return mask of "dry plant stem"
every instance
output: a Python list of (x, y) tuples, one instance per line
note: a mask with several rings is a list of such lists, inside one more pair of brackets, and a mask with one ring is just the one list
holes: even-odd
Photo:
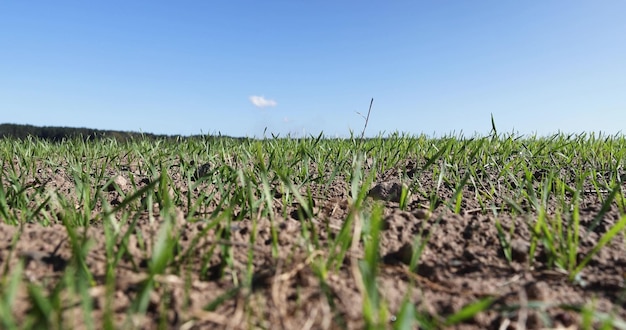
[(364, 127), (362, 131), (361, 138), (360, 137), (361, 141), (364, 139), (365, 132), (367, 127), (371, 111), (374, 99), (372, 97), (370, 104), (368, 112), (366, 117), (365, 118), (365, 123)]
[(195, 326), (199, 326), (206, 323), (217, 324), (221, 326), (225, 326), (229, 323), (228, 317), (222, 315), (214, 312), (197, 309), (190, 314), (198, 321), (190, 321), (184, 324), (180, 329), (191, 329)]
[[(275, 277), (275, 281), (286, 281), (292, 278), (297, 275), (298, 272), (304, 269), (309, 265), (310, 265), (315, 257), (323, 255), (322, 251), (320, 250), (316, 250), (303, 262), (302, 262), (297, 265), (291, 270), (288, 272), (280, 274)], [(277, 274), (279, 273), (277, 269)]]
[(508, 318), (505, 318), (502, 322), (499, 328), (497, 329), (501, 330), (505, 330), (508, 329), (511, 322)]
[(312, 313), (304, 325), (303, 324), (302, 330), (308, 330), (312, 329), (316, 317), (319, 312), (319, 309), (317, 308), (315, 309), (314, 309)]
[[(279, 260), (274, 277), (271, 294), (274, 304), (279, 311), (278, 315), (279, 321), (283, 328), (294, 328), (286, 323), (287, 310), (288, 306), (285, 302), (288, 288), (287, 285), (289, 280), (296, 276), (298, 272), (304, 269), (309, 265), (310, 265), (315, 257), (322, 255), (322, 251), (316, 250), (303, 262), (300, 263), (287, 272), (282, 273), (283, 265), (282, 261)], [(314, 314), (309, 320), (313, 322), (315, 318)], [(303, 328), (307, 328), (305, 325)]]
[(245, 316), (245, 312), (244, 310), (246, 298), (243, 295), (239, 294), (235, 300), (235, 309), (234, 314), (230, 320), (230, 321), (226, 328), (229, 329), (239, 329), (239, 325), (241, 325)]
[(517, 329), (524, 330), (526, 330), (526, 327), (528, 315), (528, 299), (526, 294), (525, 289), (521, 288), (518, 292), (519, 299), (521, 308), (520, 309), (518, 313)]
[[(287, 328), (284, 316), (286, 315), (287, 307), (285, 303), (281, 299), (281, 297), (284, 297), (285, 285), (283, 281), (279, 281), (279, 275), (282, 271), (283, 265), (283, 261), (279, 260), (276, 267), (276, 275), (275, 273), (271, 289), (271, 294), (274, 306), (278, 309), (278, 315), (276, 315), (272, 321), (275, 324), (280, 324), (282, 328)], [(274, 319), (278, 317), (278, 320)]]
[(444, 292), (464, 296), (471, 296), (484, 297), (497, 296), (500, 295), (496, 292), (480, 292), (471, 290), (451, 288), (445, 284), (439, 284), (432, 281), (424, 277), (409, 270), (405, 266), (389, 265), (383, 265), (383, 267), (396, 270), (402, 273), (427, 287), (429, 289), (435, 291)]
[(358, 259), (356, 256), (359, 249), (360, 234), (362, 229), (362, 225), (360, 217), (356, 212), (354, 220), (354, 228), (351, 246), (351, 263), (350, 261), (351, 270), (356, 286), (363, 297), (366, 295), (365, 287), (364, 286), (361, 273), (358, 266)]

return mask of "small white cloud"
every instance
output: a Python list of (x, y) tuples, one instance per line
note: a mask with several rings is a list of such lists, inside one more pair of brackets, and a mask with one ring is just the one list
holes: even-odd
[(271, 99), (267, 99), (263, 96), (250, 96), (249, 98), (253, 105), (259, 108), (272, 107), (276, 106), (277, 102), (276, 101)]
[(291, 122), (290, 118), (286, 117), (284, 117), (283, 120), (284, 123), (288, 123)]

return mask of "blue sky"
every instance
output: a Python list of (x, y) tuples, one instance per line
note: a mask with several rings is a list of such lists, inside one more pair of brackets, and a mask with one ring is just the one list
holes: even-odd
[(364, 121), (357, 112), (365, 114), (373, 96), (374, 102), (367, 135), (396, 132), (434, 135), (461, 133), (467, 136), (489, 133), (491, 113), (500, 131), (545, 135), (557, 132), (601, 131), (612, 134), (622, 131), (626, 116), (626, 0), (501, 1), (359, 1), (339, 0), (225, 1), (112, 1), (0, 1), (0, 122), (54, 126), (68, 126), (178, 134), (220, 133), (235, 136), (262, 136), (264, 129), (275, 134), (345, 136), (352, 130), (360, 134)]

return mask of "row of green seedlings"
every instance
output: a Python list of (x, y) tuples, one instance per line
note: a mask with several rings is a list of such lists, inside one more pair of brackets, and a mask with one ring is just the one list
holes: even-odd
[[(307, 205), (307, 201), (303, 198), (300, 196), (301, 197), (297, 197), (302, 205)], [(294, 188), (292, 188), (294, 195), (298, 196), (298, 189)], [(269, 184), (264, 184), (264, 190), (269, 190)], [(291, 183), (291, 181), (287, 180), (286, 181), (288, 188)], [(459, 196), (460, 195), (458, 192), (461, 189), (457, 189), (457, 192), (455, 195), (455, 196)], [(455, 203), (455, 210), (459, 209), (458, 208), (458, 203)], [(331, 260), (329, 260), (328, 264), (332, 264), (334, 262)], [(305, 212), (310, 212), (310, 210), (307, 211), (307, 208), (304, 208)], [(343, 242), (342, 247), (347, 246), (344, 241), (344, 244)], [(83, 216), (79, 217), (83, 220), (86, 218)], [(271, 195), (266, 192), (265, 196), (269, 196)], [(250, 205), (254, 204), (254, 202), (252, 199)], [(345, 237), (345, 235), (340, 235), (337, 237)], [(350, 224), (350, 220), (345, 223)], [(460, 188), (464, 187), (462, 186), (464, 185), (459, 185)], [(338, 245), (340, 240), (338, 240), (337, 243)], [(430, 158), (433, 159), (437, 157), (435, 157)], [(364, 185), (365, 188), (368, 185)], [(81, 191), (81, 189), (79, 189), (77, 190)], [(251, 196), (250, 194), (247, 196)], [(267, 180), (268, 179), (264, 180), (267, 181)], [(348, 228), (347, 225), (346, 228)], [(339, 259), (338, 257), (337, 261)], [(269, 204), (269, 199), (268, 202)], [(324, 273), (323, 271), (322, 274)]]
[[(150, 274), (129, 313), (145, 313), (148, 295), (154, 287), (154, 277), (162, 272), (171, 260), (172, 245), (175, 240), (170, 236), (172, 202), (169, 197), (167, 179), (162, 168), (160, 179), (152, 182), (132, 195), (128, 196), (122, 203), (112, 210), (105, 212), (102, 218), (105, 224), (108, 264), (106, 278), (108, 288), (112, 288), (115, 278), (114, 270), (122, 256), (126, 254), (128, 238), (133, 232), (139, 213), (123, 213), (122, 220), (118, 222), (112, 215), (132, 206), (146, 194), (147, 203), (141, 203), (151, 212), (152, 201), (158, 201), (165, 223), (157, 239), (150, 264)], [(87, 288), (94, 283), (84, 262), (89, 241), (85, 238), (81, 241), (77, 240), (76, 228), (85, 227), (89, 224), (91, 213), (101, 192), (96, 189), (91, 189), (91, 179), (86, 168), (80, 167), (95, 168), (89, 163), (76, 162), (69, 165), (73, 170), (77, 194), (83, 211), (62, 217), (63, 223), (68, 231), (74, 251), (72, 265), (76, 264), (76, 267), (68, 267), (65, 273), (67, 279), (76, 277), (75, 271), (79, 272), (76, 289), (83, 298), (87, 297)], [(66, 291), (68, 283), (61, 280), (46, 298), (43, 289), (34, 284), (28, 284), (35, 312), (31, 312), (28, 324), (35, 326), (56, 321), (58, 326), (62, 327), (62, 307), (59, 300), (60, 293)], [(235, 186), (233, 176), (221, 174), (216, 177), (226, 182), (215, 182), (222, 193), (230, 190), (241, 192), (232, 198), (231, 203), (246, 206), (250, 209), (259, 209), (259, 201), (253, 198), (252, 187), (258, 185), (248, 182), (250, 177), (245, 176), (242, 170), (233, 171), (242, 189), (236, 189), (227, 185)], [(7, 328), (15, 328), (16, 324), (8, 311), (15, 296), (15, 289), (7, 292), (3, 313), (8, 316), (3, 319)], [(230, 217), (215, 214), (212, 223), (204, 229), (207, 231), (216, 227), (229, 228), (229, 224), (217, 226), (225, 220), (230, 222)], [(271, 203), (267, 175), (262, 170), (263, 191), (266, 199), (261, 201)], [(91, 328), (93, 323), (89, 316), (90, 299), (81, 299), (85, 304), (85, 324)], [(107, 308), (105, 316), (105, 328), (113, 328), (112, 317), (107, 317), (111, 311)], [(290, 181), (283, 178), (290, 189), (295, 192), (302, 205), (306, 204)], [(253, 257), (252, 250), (250, 250), (249, 270), (246, 282), (249, 287), (252, 275), (251, 266)], [(16, 271), (11, 278), (11, 287), (16, 288), (15, 282), (20, 278), (21, 268)], [(130, 226), (125, 233), (120, 233), (121, 223), (130, 222)], [(230, 247), (224, 243), (222, 249), (227, 261)], [(160, 180), (159, 188), (155, 194), (150, 193)], [(112, 291), (107, 290), (107, 301), (110, 302)], [(100, 175), (96, 174), (96, 180), (103, 178), (104, 170)], [(189, 252), (193, 250), (193, 245), (184, 255), (189, 257)], [(213, 303), (206, 307), (210, 310), (217, 304)], [(71, 204), (67, 202), (65, 206), (70, 210)], [(305, 213), (310, 213), (310, 209), (304, 208)], [(221, 167), (223, 173), (229, 167)], [(254, 242), (254, 234), (251, 239), (251, 246)], [(227, 208), (221, 215), (229, 213)], [(122, 245), (115, 251), (116, 244)], [(149, 172), (156, 173), (153, 167)], [(94, 191), (97, 195), (91, 198)], [(34, 211), (33, 218), (38, 213)], [(210, 254), (205, 260), (210, 260)], [(108, 162), (104, 162), (103, 169)], [(17, 242), (18, 236), (13, 241)], [(229, 237), (224, 237), (226, 242)], [(17, 193), (22, 195), (23, 191)]]
[[(132, 202), (147, 194), (148, 208), (151, 212), (151, 199), (159, 200), (163, 215), (166, 220), (164, 228), (158, 237), (150, 266), (150, 276), (146, 282), (130, 312), (134, 313), (145, 312), (148, 294), (153, 289), (155, 276), (163, 272), (171, 256), (172, 237), (163, 236), (170, 231), (168, 217), (171, 202), (165, 189), (159, 189), (154, 195), (149, 193), (154, 187), (157, 181), (153, 181), (152, 183), (128, 197), (114, 209), (104, 213), (105, 229), (108, 256), (110, 261), (106, 277), (109, 289), (114, 281), (114, 270), (121, 257), (125, 254), (127, 241), (135, 226), (139, 212), (129, 221), (130, 213), (125, 213), (121, 222), (131, 221), (129, 229), (122, 236), (121, 242), (122, 246), (115, 252), (114, 247), (119, 238), (119, 232), (120, 224), (112, 215), (133, 204)], [(73, 283), (82, 284), (75, 289), (84, 298), (87, 294), (86, 289), (93, 284), (93, 280), (85, 264), (85, 259), (89, 241), (84, 237), (80, 242), (74, 228), (86, 227), (91, 219), (91, 213), (99, 196), (97, 190), (95, 198), (91, 198), (92, 189), (91, 180), (87, 170), (81, 166), (93, 168), (91, 163), (76, 162), (69, 165), (73, 170), (77, 193), (81, 206), (78, 213), (72, 213), (61, 218), (68, 231), (74, 251), (72, 265), (76, 264), (76, 267), (68, 267), (67, 278), (73, 278), (77, 276), (74, 272), (78, 272), (79, 281)], [(57, 301), (57, 304), (49, 303), (43, 298), (43, 289), (39, 288), (33, 284), (29, 284), (29, 290), (39, 313), (31, 314), (33, 324), (37, 325), (41, 322), (52, 322), (56, 320), (62, 324), (61, 311), (57, 310), (55, 318), (51, 314), (55, 313), (54, 306), (61, 308), (59, 304), (59, 295), (68, 283), (59, 282), (50, 295), (49, 301)], [(341, 251), (336, 258), (330, 258), (320, 269), (319, 273), (322, 279), (326, 278), (327, 268), (337, 268), (341, 264), (351, 240), (345, 235), (353, 222), (347, 221), (333, 246), (340, 246)], [(260, 202), (253, 198), (251, 187), (256, 185), (248, 184), (242, 171), (238, 171), (236, 176), (240, 181), (240, 186), (248, 188), (247, 194), (243, 188), (243, 195), (233, 197), (238, 205), (248, 205), (251, 209), (258, 208)], [(299, 194), (299, 189), (295, 187), (290, 179), (283, 176), (284, 184), (303, 207), (302, 211), (306, 214), (305, 218), (311, 218), (311, 196), (309, 195), (307, 200)], [(267, 209), (271, 209), (270, 188), (265, 168), (261, 165), (261, 177), (264, 196), (268, 205)], [(232, 189), (226, 185), (233, 183), (232, 176), (222, 175), (217, 178), (224, 178), (226, 182), (222, 185), (218, 184), (222, 192)], [(364, 187), (359, 193), (358, 202), (354, 205), (359, 205), (364, 197), (366, 191)], [(160, 187), (165, 187), (167, 179), (161, 171)], [(7, 328), (14, 328), (14, 324), (11, 317), (7, 317)], [(307, 233), (307, 227), (303, 225), (305, 237), (317, 237)], [(95, 175), (98, 180), (103, 177), (104, 169)], [(81, 299), (87, 304), (83, 306), (87, 310), (92, 307), (87, 303), (89, 299)], [(87, 312), (85, 321), (88, 326), (92, 324)], [(15, 297), (13, 290), (7, 297), (9, 301)], [(223, 246), (224, 254), (228, 255), (229, 246)], [(215, 225), (228, 217), (215, 217), (221, 220), (213, 222)], [(248, 271), (249, 281), (251, 278), (252, 272)], [(209, 304), (210, 309), (214, 308), (215, 304)], [(206, 230), (213, 228), (215, 226), (207, 226)], [(105, 327), (112, 327), (113, 325), (109, 323)], [(249, 266), (251, 267), (252, 249)], [(228, 224), (220, 227), (229, 228)], [(263, 163), (259, 157), (259, 165)], [(105, 321), (113, 318), (105, 317)], [(232, 289), (227, 295), (233, 294)], [(68, 208), (72, 204), (66, 203)], [(13, 281), (19, 277), (12, 277)], [(254, 235), (251, 239), (253, 245)], [(154, 168), (150, 172), (155, 173)], [(356, 174), (353, 178), (359, 178)], [(353, 180), (353, 186), (357, 181)], [(103, 169), (107, 166), (102, 164)]]
[[(619, 163), (613, 166), (608, 182), (606, 176), (598, 175), (593, 167), (577, 180), (579, 186), (572, 188), (551, 174), (543, 184), (544, 189), (540, 189), (542, 196), (542, 205), (537, 200), (531, 173), (525, 168), (527, 186), (517, 185), (526, 188), (525, 194), (538, 214), (535, 223), (531, 224), (532, 234), (529, 255), (534, 256), (539, 242), (548, 250), (548, 266), (562, 269), (568, 272), (570, 280), (580, 284), (580, 273), (596, 254), (622, 231), (626, 223), (626, 216), (622, 216), (618, 222), (614, 225), (599, 239), (598, 244), (579, 261), (578, 258), (580, 230), (579, 203), (579, 194), (583, 191), (582, 184), (587, 177), (592, 178), (591, 183), (603, 202), (601, 209), (588, 229), (590, 232), (599, 223), (614, 202), (623, 213), (624, 209), (624, 199), (621, 188), (620, 167)], [(624, 322), (611, 315), (600, 313), (588, 306), (562, 306), (563, 308), (577, 310), (583, 315), (584, 328), (599, 326), (603, 328), (624, 328)], [(488, 308), (492, 300), (488, 298), (469, 305), (443, 322), (433, 323), (427, 318), (413, 316), (409, 320), (417, 320), (422, 328), (436, 328), (443, 324), (450, 325), (474, 315), (479, 312)], [(475, 183), (476, 172), (475, 168), (470, 168), (459, 181), (452, 198), (446, 205), (456, 212), (460, 213), (462, 190), (469, 180)], [(548, 219), (546, 215), (547, 204), (551, 193), (557, 192), (563, 210), (574, 209), (568, 222), (557, 212), (556, 217)], [(511, 246), (509, 238), (513, 236), (513, 226), (507, 238), (498, 220), (496, 223), (505, 256), (511, 262)], [(370, 312), (374, 310), (386, 312), (377, 304), (372, 308), (366, 304), (364, 311), (369, 325), (383, 326), (379, 321), (386, 319), (373, 317)], [(433, 164), (443, 156), (451, 156), (450, 150), (454, 144), (450, 141), (428, 160), (426, 166)], [(378, 296), (370, 288), (376, 276), (370, 276), (367, 302), (378, 302)], [(481, 139), (476, 142), (477, 146), (469, 152), (469, 159), (475, 159), (485, 141)], [(440, 187), (446, 168), (450, 167), (449, 163), (444, 161), (438, 176), (437, 189)], [(508, 204), (520, 214), (529, 214), (511, 199), (505, 197)], [(412, 268), (419, 257), (419, 250), (424, 245), (415, 243), (416, 250), (411, 265)], [(574, 195), (573, 202), (566, 204), (565, 191)], [(607, 197), (601, 193), (601, 187), (612, 187)], [(547, 146), (546, 141), (540, 140), (537, 153)], [(616, 160), (615, 154), (609, 149), (609, 163)], [(363, 274), (373, 274), (370, 267), (362, 270)], [(372, 234), (372, 244), (376, 244), (377, 232)], [(549, 153), (565, 147), (557, 144)], [(377, 223), (375, 210), (372, 214), (372, 222)], [(407, 311), (407, 306), (403, 305), (400, 315)], [(461, 149), (465, 149), (471, 140), (462, 144)], [(534, 262), (534, 258), (530, 258), (530, 267)], [(408, 308), (411, 313), (415, 313), (414, 309)], [(547, 306), (534, 306), (546, 309)], [(576, 145), (568, 141), (567, 145)], [(600, 164), (592, 161), (595, 166)], [(554, 141), (555, 136), (548, 141)], [(400, 322), (398, 324), (413, 324)], [(509, 144), (514, 141), (508, 139)], [(403, 199), (399, 204), (403, 206)], [(407, 319), (400, 317), (401, 321)], [(597, 178), (603, 181), (599, 183)]]

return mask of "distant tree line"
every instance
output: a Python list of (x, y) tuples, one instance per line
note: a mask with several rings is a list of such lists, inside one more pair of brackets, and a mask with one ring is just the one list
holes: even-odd
[(42, 139), (50, 141), (59, 142), (65, 139), (74, 139), (93, 140), (105, 138), (111, 138), (120, 141), (127, 141), (131, 139), (144, 138), (152, 139), (163, 138), (173, 138), (172, 136), (162, 135), (157, 135), (149, 133), (143, 133), (108, 130), (102, 130), (82, 128), (47, 126), (40, 127), (31, 125), (9, 124), (0, 124), (0, 138), (6, 138), (25, 139), (29, 137)]
[(144, 133), (124, 131), (91, 129), (87, 128), (60, 127), (54, 126), (37, 126), (5, 123), (0, 125), (0, 139), (8, 138), (19, 139), (27, 139), (28, 137), (57, 142), (70, 139), (94, 140), (103, 139), (114, 139), (120, 142), (126, 142), (131, 140), (144, 139), (173, 139), (178, 140), (198, 138), (206, 140), (225, 139), (237, 141), (246, 141), (250, 138), (224, 136), (220, 133), (217, 135), (194, 135), (190, 136), (170, 135), (162, 135), (150, 133)]

